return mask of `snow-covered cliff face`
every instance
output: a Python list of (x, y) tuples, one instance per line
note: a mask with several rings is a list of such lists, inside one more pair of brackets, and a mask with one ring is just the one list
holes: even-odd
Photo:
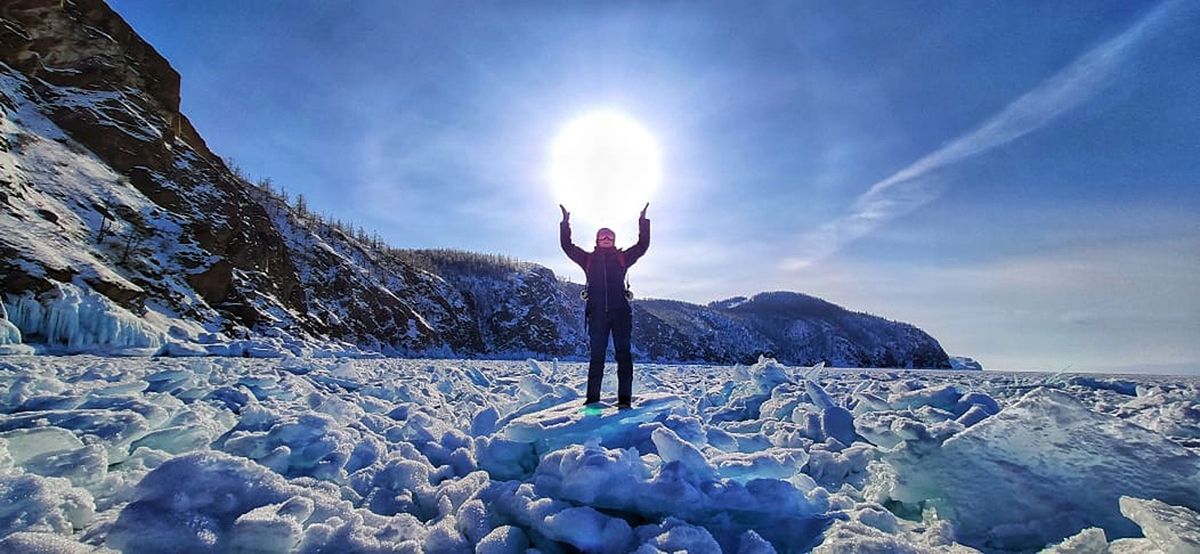
[[(130, 318), (143, 320), (160, 336), (146, 344), (201, 344), (205, 347), (172, 347), (179, 351), (236, 354), (277, 352), (282, 348), (304, 352), (345, 349), (357, 344), (376, 351), (418, 351), (444, 347), (443, 333), (405, 301), (409, 298), (361, 282), (365, 264), (344, 247), (332, 253), (314, 226), (286, 225), (290, 214), (272, 214), (258, 193), (210, 151), (179, 110), (179, 74), (101, 0), (7, 2), (0, 10), (0, 265), (0, 286), (11, 309), (24, 297), (43, 305), (47, 313), (58, 313), (64, 298), (89, 297), (84, 291), (96, 291), (101, 297), (93, 327)], [(74, 350), (123, 345), (74, 340), (33, 328), (24, 330), (26, 340)], [(393, 279), (437, 283), (437, 277), (402, 268), (392, 268)], [(451, 307), (453, 298), (437, 298), (435, 303)], [(419, 287), (404, 286), (412, 299)]]
[(959, 370), (976, 370), (980, 371), (984, 369), (981, 363), (969, 357), (957, 356), (951, 356), (950, 361), (952, 369)]
[[(0, 299), (8, 314), (0, 326), (0, 353), (29, 351), (21, 342), (61, 352), (98, 351), (114, 354), (321, 355), (377, 353), (388, 355), (584, 356), (586, 347), (578, 285), (561, 281), (546, 267), (460, 252), (408, 252), (391, 249), (321, 220), (246, 182), (213, 153), (179, 110), (179, 74), (101, 0), (21, 0), (0, 4)], [(635, 301), (635, 348), (638, 359), (746, 362), (773, 351), (783, 362), (865, 366), (948, 367), (946, 355), (933, 339), (913, 327), (846, 311), (830, 304), (817, 311), (776, 294), (704, 306), (661, 300)]]

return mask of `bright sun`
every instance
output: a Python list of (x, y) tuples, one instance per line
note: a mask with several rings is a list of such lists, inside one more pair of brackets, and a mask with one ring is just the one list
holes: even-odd
[(573, 221), (576, 217), (599, 226), (611, 226), (618, 222), (635, 218), (645, 204), (649, 202), (661, 179), (660, 152), (657, 143), (648, 130), (635, 120), (619, 112), (606, 110), (583, 115), (566, 124), (555, 139), (552, 148), (549, 175), (556, 198), (571, 212)]

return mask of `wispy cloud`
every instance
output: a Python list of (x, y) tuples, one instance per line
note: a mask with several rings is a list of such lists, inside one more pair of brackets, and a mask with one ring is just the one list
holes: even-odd
[(838, 251), (847, 244), (870, 233), (882, 225), (939, 197), (947, 185), (930, 175), (937, 170), (957, 163), (1017, 139), (1040, 128), (1057, 116), (1078, 106), (1096, 94), (1117, 75), (1119, 69), (1132, 54), (1139, 43), (1162, 27), (1171, 11), (1184, 0), (1169, 0), (1159, 5), (1126, 30), (1083, 54), (1063, 69), (1017, 99), (979, 126), (872, 186), (854, 202), (849, 213), (805, 234), (800, 241), (806, 251), (784, 260), (783, 267), (790, 270), (801, 269)]

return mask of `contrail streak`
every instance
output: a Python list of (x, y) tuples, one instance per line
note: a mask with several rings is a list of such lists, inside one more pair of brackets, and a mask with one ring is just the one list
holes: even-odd
[(1070, 64), (1011, 103), (978, 127), (873, 185), (855, 201), (849, 213), (803, 235), (800, 242), (807, 249), (804, 254), (783, 260), (784, 269), (802, 269), (836, 252), (849, 243), (868, 234), (880, 226), (939, 197), (943, 189), (928, 179), (930, 173), (1010, 142), (1038, 129), (1060, 114), (1076, 107), (1095, 95), (1112, 80), (1120, 67), (1140, 43), (1165, 23), (1169, 12), (1186, 0), (1169, 0), (1160, 4), (1125, 31), (1081, 55)]

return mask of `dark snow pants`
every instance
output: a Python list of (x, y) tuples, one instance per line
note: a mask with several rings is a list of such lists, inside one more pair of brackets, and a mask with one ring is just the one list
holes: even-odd
[(618, 403), (630, 403), (632, 395), (632, 380), (633, 368), (631, 350), (632, 313), (630, 308), (617, 308), (606, 312), (603, 308), (591, 311), (588, 320), (589, 329), (590, 353), (586, 402), (599, 402), (606, 355), (610, 332), (617, 364), (618, 390)]

